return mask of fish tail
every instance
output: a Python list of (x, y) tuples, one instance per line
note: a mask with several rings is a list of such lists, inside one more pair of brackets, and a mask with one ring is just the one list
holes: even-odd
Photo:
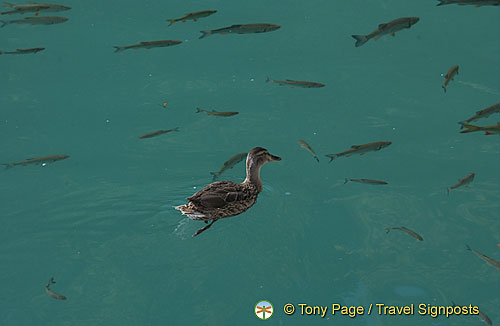
[(368, 38), (364, 35), (352, 35), (352, 37), (356, 40), (355, 47), (357, 47), (361, 46), (367, 42), (368, 40)]
[(446, 88), (443, 84), (442, 89), (443, 87), (445, 94), (446, 92)]
[(485, 135), (492, 135), (495, 134), (488, 131), (485, 131)]
[(460, 132), (461, 133), (467, 133), (471, 132), (480, 131), (481, 129), (481, 127), (476, 126), (468, 124), (469, 123), (462, 123), (462, 129), (463, 127), (467, 128), (467, 129)]
[(200, 39), (204, 38), (210, 35), (212, 35), (212, 31), (208, 30), (210, 31), (199, 31), (203, 34), (198, 38)]
[(319, 158), (316, 156), (314, 156), (314, 157), (319, 164)]
[(348, 183), (349, 181), (348, 177), (347, 179), (346, 177), (345, 180), (344, 184)]
[(436, 5), (439, 6), (447, 4), (446, 3), (446, 1), (444, 0), (437, 0), (440, 2)]
[(201, 108), (196, 108), (197, 111), (195, 112), (198, 113), (203, 112), (199, 109)]
[(10, 23), (7, 21), (0, 21), (2, 23), (1, 27), (3, 27), (7, 25), (8, 24)]
[(266, 80), (267, 84), (269, 82), (272, 82), (272, 79), (269, 77), (267, 77)]
[(177, 131), (178, 132), (179, 131), (179, 127), (174, 128), (172, 131)]
[(4, 163), (1, 165), (4, 165), (6, 170), (7, 169), (14, 167), (13, 166), (15, 165), (11, 163)]
[(175, 19), (167, 19), (167, 20), (169, 23), (168, 27), (174, 24), (176, 21)]
[(470, 251), (472, 251), (472, 250), (468, 244), (466, 244), (466, 249)]
[(391, 228), (387, 228), (385, 229), (386, 233), (386, 234), (390, 232)]
[(330, 159), (329, 163), (331, 163), (334, 159), (338, 157), (337, 154), (329, 154), (324, 156), (331, 158)]
[(447, 189), (447, 195), (449, 196), (451, 188), (449, 186)]
[(115, 54), (116, 52), (120, 52), (126, 49), (125, 48), (125, 47), (118, 46), (114, 46), (115, 50)]
[(6, 1), (3, 5), (4, 8), (11, 8), (15, 7), (15, 5), (11, 3), (7, 2)]
[(214, 181), (218, 178), (219, 174), (218, 172), (210, 172), (210, 173), (213, 177), (213, 181)]

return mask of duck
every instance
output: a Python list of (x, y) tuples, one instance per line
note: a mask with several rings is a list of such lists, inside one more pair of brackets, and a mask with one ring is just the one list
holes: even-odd
[(260, 192), (262, 191), (262, 181), (260, 177), (260, 171), (262, 166), (266, 163), (270, 162), (281, 161), (280, 157), (270, 154), (267, 149), (260, 147), (256, 147), (248, 152), (246, 160), (246, 177), (243, 182), (237, 183), (230, 181), (221, 181), (213, 182), (191, 196), (187, 198), (188, 204), (173, 207), (193, 220), (199, 220), (204, 221), (208, 225), (196, 231), (192, 237), (196, 236), (210, 228), (217, 220), (241, 214), (254, 205)]

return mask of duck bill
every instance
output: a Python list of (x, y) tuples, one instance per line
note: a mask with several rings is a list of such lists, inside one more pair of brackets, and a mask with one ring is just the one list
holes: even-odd
[(269, 154), (270, 160), (271, 161), (281, 161), (281, 158), (280, 157)]

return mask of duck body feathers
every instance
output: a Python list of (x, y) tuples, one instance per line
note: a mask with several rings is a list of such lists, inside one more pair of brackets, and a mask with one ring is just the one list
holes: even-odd
[(260, 190), (254, 185), (248, 182), (240, 183), (236, 183), (229, 181), (219, 181), (210, 184), (187, 199), (189, 203), (176, 207), (176, 208), (193, 220), (209, 221), (237, 215), (245, 211), (254, 205)]

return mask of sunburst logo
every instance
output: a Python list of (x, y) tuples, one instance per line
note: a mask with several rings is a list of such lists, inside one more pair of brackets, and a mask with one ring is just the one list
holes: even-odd
[(274, 311), (272, 304), (269, 301), (265, 300), (260, 300), (256, 305), (254, 311), (257, 317), (262, 320), (266, 320), (270, 318), (272, 315)]

